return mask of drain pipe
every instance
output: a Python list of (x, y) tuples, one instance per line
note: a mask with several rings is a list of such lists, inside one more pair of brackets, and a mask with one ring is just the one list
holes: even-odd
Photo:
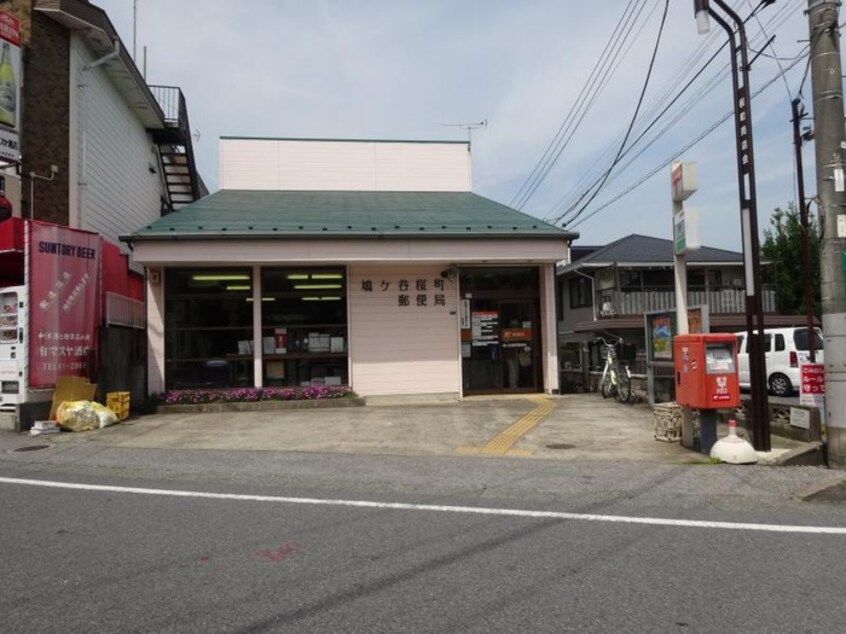
[(120, 40), (116, 38), (113, 41), (114, 50), (109, 53), (83, 66), (83, 70), (86, 71), (97, 67), (117, 57), (120, 53)]

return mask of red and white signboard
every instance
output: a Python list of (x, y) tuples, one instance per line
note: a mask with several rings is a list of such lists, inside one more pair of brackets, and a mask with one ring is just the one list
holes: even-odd
[(85, 376), (89, 351), (97, 349), (97, 329), (100, 317), (99, 286), (99, 266), (101, 254), (101, 238), (98, 234), (30, 221), (29, 226), (30, 303), (29, 362), (29, 385), (34, 388), (54, 386), (58, 377), (66, 375)]
[(825, 372), (823, 364), (818, 364), (804, 363), (800, 365), (800, 404), (822, 408), (824, 403), (825, 387)]
[(20, 157), (19, 138), (21, 105), (20, 100), (21, 75), (20, 22), (12, 13), (0, 11), (0, 159), (17, 162)]

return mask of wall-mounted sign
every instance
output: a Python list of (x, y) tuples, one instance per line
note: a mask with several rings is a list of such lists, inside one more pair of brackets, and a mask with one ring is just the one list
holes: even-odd
[(20, 87), (21, 83), (20, 26), (19, 20), (8, 12), (0, 12), (0, 159), (15, 162), (20, 160), (19, 136), (20, 122)]
[(496, 311), (473, 311), (471, 316), (472, 328), (472, 345), (475, 347), (482, 347), (499, 344), (499, 313)]
[(466, 330), (471, 328), (470, 305), (470, 299), (460, 299), (460, 329)]
[(397, 279), (381, 279), (377, 281), (369, 278), (361, 280), (361, 291), (365, 293), (382, 294), (396, 294), (398, 306), (403, 307), (446, 307), (445, 280), (439, 276), (433, 279), (423, 278), (409, 279), (405, 278)]

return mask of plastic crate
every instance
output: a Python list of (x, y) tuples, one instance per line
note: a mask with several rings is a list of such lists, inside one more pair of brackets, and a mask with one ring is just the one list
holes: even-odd
[(106, 406), (115, 413), (119, 420), (124, 420), (129, 417), (130, 407), (130, 392), (109, 392), (106, 396)]

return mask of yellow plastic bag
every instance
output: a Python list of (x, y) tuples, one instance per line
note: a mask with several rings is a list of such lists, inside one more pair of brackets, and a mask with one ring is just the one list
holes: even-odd
[(118, 422), (117, 417), (110, 409), (98, 403), (90, 401), (66, 401), (59, 406), (57, 412), (57, 421), (62, 428), (74, 431), (87, 431), (105, 427)]

